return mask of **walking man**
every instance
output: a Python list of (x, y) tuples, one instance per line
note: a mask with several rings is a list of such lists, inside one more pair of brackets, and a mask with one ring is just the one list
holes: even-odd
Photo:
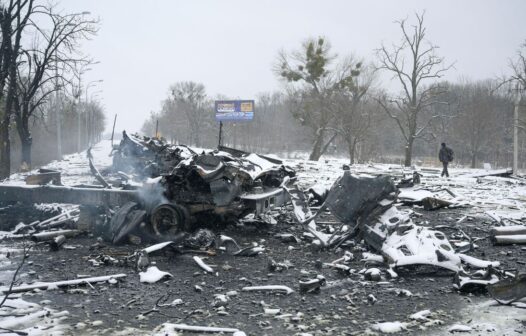
[(443, 166), (443, 170), (441, 176), (442, 178), (444, 175), (449, 178), (448, 167), (449, 162), (453, 161), (454, 156), (454, 152), (451, 148), (447, 147), (445, 143), (441, 143), (441, 148), (439, 152), (439, 158), (440, 162), (442, 162)]

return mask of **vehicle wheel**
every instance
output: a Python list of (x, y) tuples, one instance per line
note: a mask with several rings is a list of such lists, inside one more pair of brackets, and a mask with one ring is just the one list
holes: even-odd
[(154, 234), (160, 236), (172, 236), (186, 229), (186, 217), (183, 209), (177, 205), (169, 204), (161, 204), (152, 210), (150, 221), (151, 221), (152, 229)]

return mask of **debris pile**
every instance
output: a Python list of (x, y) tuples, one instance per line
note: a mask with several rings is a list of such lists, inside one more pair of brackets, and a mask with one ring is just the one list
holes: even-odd
[[(81, 241), (90, 252), (80, 261), (97, 270), (108, 268), (104, 275), (69, 277), (56, 281), (32, 279), (23, 284), (1, 285), (0, 292), (10, 297), (16, 293), (85, 286), (95, 290), (94, 283), (117, 285), (135, 281), (146, 290), (164, 283), (163, 291), (178, 283), (193, 295), (205, 297), (205, 308), (189, 310), (187, 297), (174, 297), (165, 292), (152, 308), (138, 315), (137, 320), (145, 320), (152, 316), (170, 316), (166, 310), (176, 311), (178, 316), (155, 329), (156, 334), (172, 332), (221, 332), (244, 336), (238, 324), (222, 326), (200, 324), (196, 316), (228, 316), (240, 302), (250, 302), (261, 311), (256, 314), (242, 314), (257, 320), (261, 329), (270, 329), (276, 320), (295, 333), (306, 333), (312, 328), (301, 310), (303, 303), (293, 311), (282, 306), (294, 301), (303, 302), (317, 296), (328, 307), (342, 300), (351, 314), (384, 304), (386, 291), (398, 300), (411, 300), (423, 294), (393, 286), (404, 285), (403, 275), (429, 269), (451, 275), (455, 291), (474, 293), (486, 291), (501, 304), (519, 305), (526, 294), (526, 275), (504, 267), (497, 261), (484, 260), (466, 253), (476, 252), (482, 239), (498, 245), (525, 243), (526, 230), (519, 219), (512, 227), (491, 211), (492, 228), (482, 237), (467, 235), (460, 225), (473, 221), (476, 214), (464, 212), (454, 225), (422, 220), (422, 212), (463, 211), (474, 206), (453, 187), (429, 184), (427, 172), (395, 173), (397, 179), (385, 174), (360, 174), (347, 166), (330, 186), (320, 178), (304, 188), (305, 182), (290, 166), (275, 158), (222, 147), (217, 150), (195, 150), (189, 147), (169, 145), (158, 139), (134, 136), (124, 133), (122, 143), (112, 150), (113, 162), (111, 169), (97, 169), (90, 157), (89, 167), (98, 184), (73, 188), (60, 185), (60, 173), (41, 171), (46, 176), (30, 178), (27, 186), (0, 185), (0, 203), (27, 201), (71, 202), (62, 213), (46, 220), (18, 224), (10, 232), (1, 234), (4, 241), (32, 241), (60, 254), (71, 241)], [(440, 313), (425, 309), (391, 322), (378, 318), (360, 331), (399, 332), (441, 324)], [(249, 269), (250, 275), (237, 275), (254, 264), (244, 259), (264, 262), (264, 269)], [(320, 322), (326, 332), (337, 334), (342, 331)], [(303, 263), (289, 259), (289, 254), (303, 254)], [(510, 178), (506, 172), (505, 177), (481, 176), (476, 178)], [(487, 208), (476, 215), (488, 217)], [(327, 320), (326, 316), (317, 318), (317, 322)], [(310, 315), (316, 309), (306, 308)], [(332, 311), (332, 319), (339, 315)], [(262, 223), (274, 225), (254, 226)]]

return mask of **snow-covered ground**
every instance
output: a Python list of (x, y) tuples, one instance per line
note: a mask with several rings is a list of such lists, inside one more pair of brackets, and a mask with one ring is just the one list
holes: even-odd
[[(69, 186), (73, 185), (93, 183), (95, 180), (90, 173), (86, 151), (81, 151), (83, 152), (65, 155), (62, 160), (56, 160), (44, 166), (44, 168), (60, 171), (62, 183)], [(103, 140), (92, 147), (93, 162), (98, 169), (110, 167), (112, 163), (111, 150), (111, 140)], [(3, 183), (11, 184), (25, 185), (25, 177), (37, 171), (35, 170), (25, 173), (18, 173), (12, 174), (10, 178)]]
[(442, 336), (451, 335), (452, 329), (455, 325), (464, 327), (457, 330), (463, 335), (523, 335), (525, 331), (524, 323), (526, 322), (526, 309), (511, 306), (499, 305), (497, 301), (477, 298), (473, 298), (471, 303), (466, 305), (463, 309), (459, 311), (457, 322), (453, 326), (448, 325), (430, 333), (433, 336)]
[[(414, 167), (422, 175), (422, 184), (411, 188), (404, 189), (403, 193), (430, 193), (426, 190), (431, 190), (432, 194), (439, 198), (461, 205), (466, 205), (465, 214), (470, 215), (483, 215), (496, 218), (508, 218), (514, 220), (526, 219), (526, 179), (520, 179), (488, 176), (484, 177), (475, 177), (489, 172), (482, 169), (475, 169), (455, 168), (449, 169), (450, 178), (440, 178), (441, 169), (434, 167)], [(285, 160), (286, 164), (298, 170), (298, 179), (304, 188), (308, 188), (315, 185), (329, 188), (342, 173), (342, 166), (348, 163), (348, 159), (322, 159), (316, 162), (305, 160)], [(396, 165), (378, 164), (358, 164), (351, 167), (351, 172), (363, 175), (378, 175), (383, 174), (411, 177), (413, 169)], [(452, 192), (455, 196), (450, 195), (444, 188)]]
[[(450, 178), (440, 178), (440, 168), (428, 167), (416, 167), (422, 175), (422, 184), (403, 190), (407, 194), (430, 193), (435, 196), (463, 206), (457, 214), (459, 223), (470, 217), (485, 216), (488, 221), (501, 221), (505, 224), (510, 223), (522, 223), (526, 218), (526, 182), (521, 179), (496, 177), (475, 177), (487, 171), (481, 170), (450, 168)], [(91, 331), (90, 326), (68, 326), (60, 324), (68, 315), (68, 311), (54, 311), (45, 307), (47, 303), (33, 304), (16, 298), (7, 302), (11, 308), (1, 308), (0, 315), (0, 328), (23, 330), (30, 335), (55, 335), (68, 334), (97, 335), (99, 330)], [(522, 324), (525, 320), (526, 310), (515, 307), (494, 305), (495, 301), (473, 298), (459, 313), (456, 323), (459, 331), (464, 327), (466, 334), (480, 335), (484, 334), (503, 335), (515, 335), (524, 332)], [(299, 183), (305, 188), (316, 186), (328, 189), (342, 173), (342, 166), (348, 163), (347, 159), (322, 159), (316, 163), (307, 160), (287, 159), (284, 163), (297, 170)], [(63, 185), (89, 184), (95, 181), (90, 173), (85, 150), (84, 152), (65, 156), (63, 160), (52, 162), (44, 167), (61, 171)], [(351, 170), (355, 174), (370, 175), (386, 174), (409, 178), (414, 170), (396, 165), (369, 164), (367, 165), (352, 165)], [(95, 166), (100, 169), (109, 167), (111, 162), (109, 141), (103, 141), (92, 148)], [(7, 247), (0, 245), (0, 282), (8, 283), (13, 271), (10, 259), (5, 258)], [(376, 325), (377, 332), (401, 330), (402, 334), (407, 322), (395, 322)], [(24, 179), (30, 173), (17, 173), (3, 183), (25, 185)], [(433, 330), (433, 335), (449, 335), (452, 325), (443, 325)], [(136, 330), (124, 330), (121, 335), (132, 335), (141, 333)], [(22, 318), (3, 315), (21, 315), (28, 314), (26, 318)], [(28, 274), (21, 274), (22, 280)], [(453, 195), (443, 189), (448, 189)]]

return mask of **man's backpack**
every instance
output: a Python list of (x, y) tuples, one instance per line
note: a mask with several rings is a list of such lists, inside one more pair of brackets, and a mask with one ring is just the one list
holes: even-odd
[(452, 149), (451, 148), (447, 148), (447, 154), (448, 162), (450, 162), (454, 160), (454, 153)]

